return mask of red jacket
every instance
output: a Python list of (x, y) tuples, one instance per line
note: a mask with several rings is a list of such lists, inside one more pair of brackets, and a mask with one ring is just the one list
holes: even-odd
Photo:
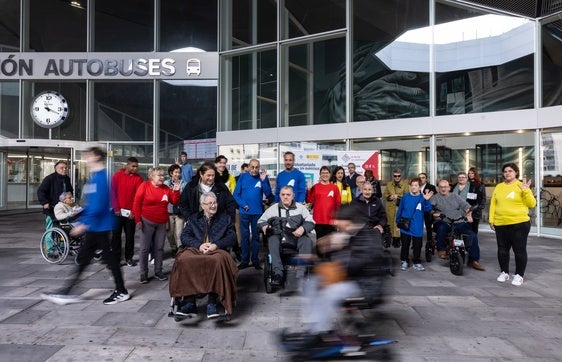
[(167, 223), (169, 217), (168, 210), (168, 204), (171, 203), (175, 205), (179, 203), (180, 197), (180, 191), (178, 190), (174, 191), (165, 185), (156, 186), (149, 180), (141, 184), (137, 191), (135, 196), (132, 210), (135, 218), (135, 222), (140, 222), (142, 217), (156, 224), (163, 224)]
[(120, 212), (121, 208), (129, 210), (133, 209), (133, 203), (137, 189), (143, 182), (142, 177), (136, 173), (126, 173), (124, 168), (114, 174), (111, 181), (111, 204), (115, 212)]
[(307, 203), (313, 203), (313, 218), (316, 224), (320, 224), (331, 225), (335, 213), (341, 204), (341, 195), (337, 186), (331, 183), (327, 184), (317, 183), (308, 191), (307, 198)]

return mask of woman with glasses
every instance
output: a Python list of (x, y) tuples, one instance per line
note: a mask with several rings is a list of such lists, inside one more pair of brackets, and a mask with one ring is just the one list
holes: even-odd
[(397, 227), (395, 217), (402, 196), (410, 190), (406, 182), (401, 179), (401, 169), (394, 169), (392, 173), (393, 177), (393, 180), (387, 184), (383, 196), (386, 201), (386, 210), (388, 222), (392, 236), (393, 241), (392, 243), (393, 247), (398, 248), (401, 246), (400, 239), (400, 231)]
[(320, 170), (320, 180), (307, 192), (307, 203), (312, 204), (313, 212), (313, 216), (315, 223), (315, 230), (318, 238), (326, 235), (334, 231), (333, 220), (334, 215), (341, 205), (341, 195), (337, 186), (330, 182), (331, 173), (329, 166), (322, 166)]
[(132, 210), (134, 215), (137, 228), (142, 230), (142, 234), (140, 240), (140, 258), (139, 262), (140, 270), (140, 282), (143, 284), (148, 283), (148, 257), (149, 251), (152, 246), (154, 261), (155, 276), (158, 280), (165, 281), (167, 278), (162, 271), (163, 251), (166, 234), (166, 227), (168, 220), (168, 204), (178, 204), (180, 199), (180, 184), (179, 180), (174, 181), (172, 189), (164, 184), (164, 180), (166, 173), (162, 167), (149, 168), (148, 174), (149, 179), (139, 186), (136, 192)]
[(54, 215), (57, 220), (62, 221), (74, 222), (78, 216), (83, 210), (83, 208), (76, 204), (74, 200), (73, 194), (70, 192), (63, 192), (59, 197), (60, 202), (56, 204), (54, 210)]

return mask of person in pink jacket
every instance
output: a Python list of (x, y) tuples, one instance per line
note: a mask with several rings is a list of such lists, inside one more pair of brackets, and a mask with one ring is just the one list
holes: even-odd
[(140, 254), (139, 260), (140, 272), (140, 282), (144, 284), (148, 282), (148, 254), (151, 246), (153, 247), (155, 276), (158, 280), (165, 281), (167, 278), (162, 271), (163, 251), (166, 233), (166, 225), (168, 221), (168, 204), (170, 203), (174, 205), (178, 204), (180, 199), (180, 185), (179, 180), (173, 184), (172, 188), (165, 185), (164, 180), (166, 173), (162, 167), (150, 168), (148, 174), (148, 180), (139, 186), (135, 195), (133, 206), (133, 213), (136, 223), (137, 229), (142, 229), (142, 234), (140, 240)]

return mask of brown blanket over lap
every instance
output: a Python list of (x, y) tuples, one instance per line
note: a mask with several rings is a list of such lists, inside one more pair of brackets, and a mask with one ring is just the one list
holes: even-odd
[(169, 290), (171, 297), (179, 297), (198, 294), (205, 294), (212, 292), (218, 294), (220, 302), (224, 307), (228, 314), (232, 314), (233, 304), (237, 296), (236, 281), (237, 266), (229, 253), (223, 250), (218, 250), (205, 254), (194, 248), (186, 248), (177, 253), (170, 277)]

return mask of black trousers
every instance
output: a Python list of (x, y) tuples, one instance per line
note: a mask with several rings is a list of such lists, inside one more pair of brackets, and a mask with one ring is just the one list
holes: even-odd
[(527, 238), (530, 231), (530, 221), (521, 223), (501, 226), (495, 226), (496, 235), (498, 250), (497, 255), (501, 271), (509, 273), (510, 249), (513, 249), (515, 260), (516, 269), (515, 273), (524, 276), (527, 262)]
[(61, 294), (69, 294), (78, 282), (80, 276), (90, 263), (95, 254), (96, 250), (101, 249), (103, 250), (102, 257), (104, 262), (110, 267), (115, 283), (115, 289), (120, 292), (127, 292), (124, 283), (123, 277), (120, 266), (120, 259), (110, 248), (109, 231), (105, 231), (103, 232), (87, 232), (85, 235), (85, 239), (79, 251), (77, 258), (78, 264), (74, 272), (68, 280), (64, 288), (62, 289)]
[(113, 231), (111, 247), (114, 253), (121, 259), (122, 253), (122, 238), (121, 240), (122, 230), (125, 234), (125, 260), (129, 260), (133, 258), (134, 252), (134, 238), (135, 234), (136, 226), (134, 219), (130, 219), (127, 217), (119, 216), (116, 227)]

